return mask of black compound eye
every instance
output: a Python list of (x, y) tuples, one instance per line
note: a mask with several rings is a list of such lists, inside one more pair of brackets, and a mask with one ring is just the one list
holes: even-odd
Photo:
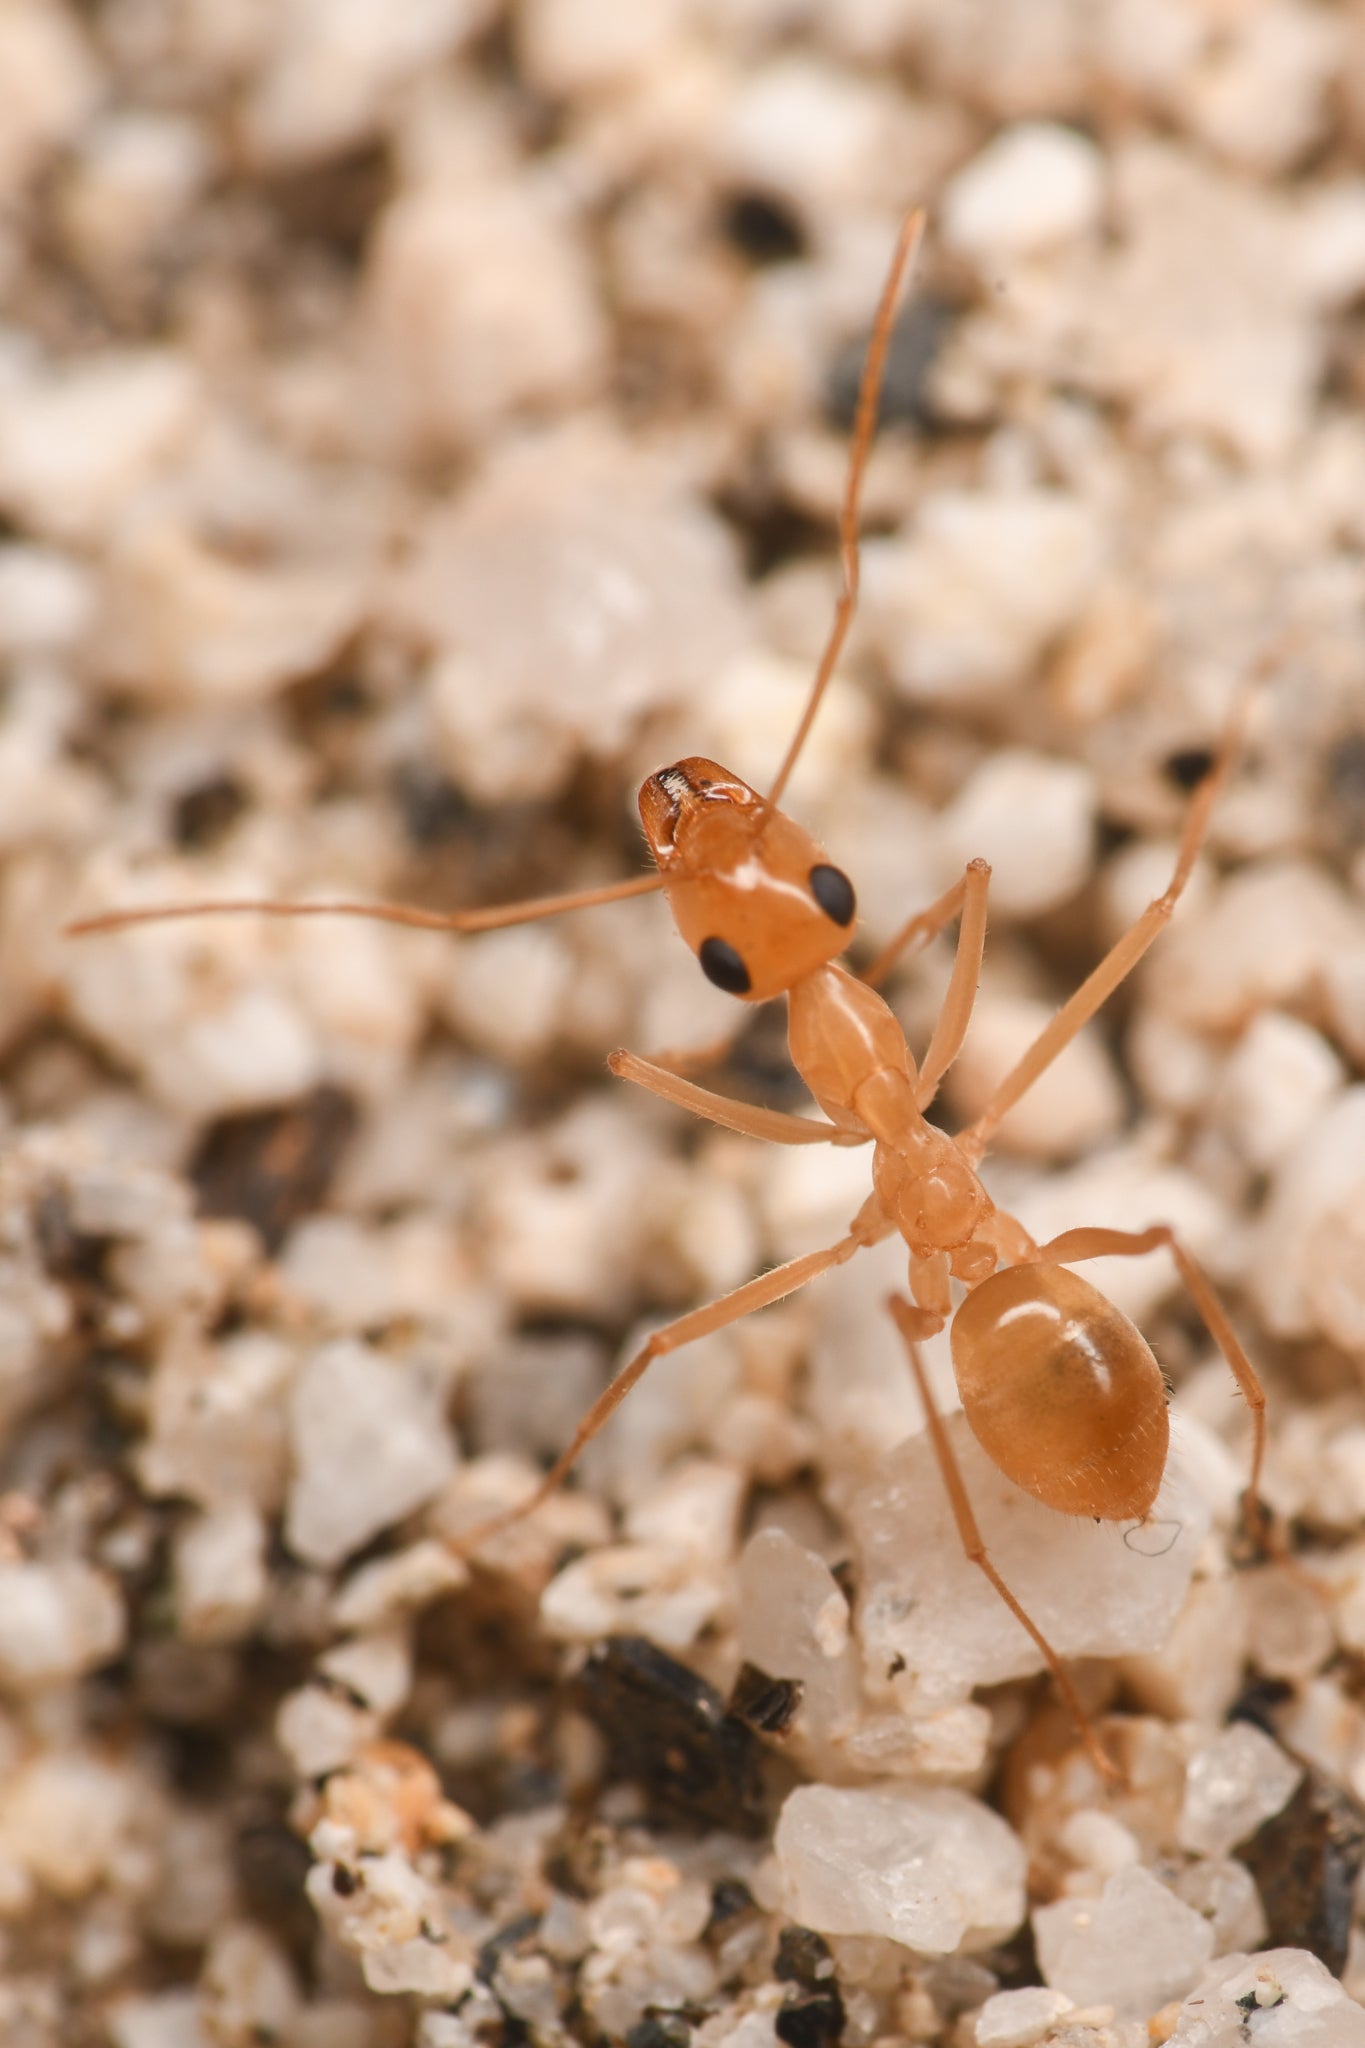
[(698, 958), (704, 973), (712, 983), (726, 992), (736, 995), (746, 994), (751, 986), (751, 977), (741, 957), (736, 950), (720, 937), (709, 937), (702, 942), (698, 950)]
[(842, 871), (830, 864), (818, 864), (809, 871), (809, 885), (818, 905), (832, 921), (841, 926), (849, 926), (853, 921), (856, 909), (856, 896), (850, 880)]

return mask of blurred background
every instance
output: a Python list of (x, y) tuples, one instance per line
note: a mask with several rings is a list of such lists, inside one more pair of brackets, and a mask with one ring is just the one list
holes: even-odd
[[(772, 1154), (672, 1116), (606, 1079), (606, 1053), (705, 1045), (731, 1020), (652, 899), (464, 943), (354, 922), (191, 921), (73, 943), (63, 922), (118, 906), (221, 895), (387, 897), (442, 908), (612, 880), (642, 865), (633, 794), (650, 769), (691, 752), (769, 780), (797, 719), (838, 589), (834, 537), (863, 348), (901, 216), (925, 203), (929, 234), (895, 338), (865, 497), (864, 597), (853, 638), (787, 799), (858, 886), (861, 960), (981, 853), (995, 863), (990, 951), (977, 1020), (942, 1107), (951, 1128), (1166, 878), (1185, 801), (1254, 671), (1250, 740), (1179, 925), (1145, 972), (1007, 1124), (992, 1186), (1034, 1229), (1175, 1222), (1223, 1284), (1272, 1391), (1271, 1497), (1335, 1587), (1335, 1605), (1227, 1564), (1246, 1435), (1227, 1377), (1159, 1259), (1099, 1277), (1157, 1343), (1216, 1523), (1172, 1651), (1092, 1665), (1093, 1699), (1213, 1731), (1253, 1681), (1275, 1688), (1276, 1734), (1343, 1796), (1365, 1793), (1365, 1466), (1365, 636), (1365, 8), (1337, 0), (207, 0), (0, 0), (0, 1408), (7, 1425), (0, 1504), (0, 2032), (17, 2046), (508, 2042), (628, 2034), (682, 2003), (707, 2042), (772, 2039), (774, 1891), (764, 1831), (669, 1882), (748, 1887), (749, 1949), (722, 1968), (719, 1918), (619, 1935), (621, 1862), (650, 1848), (627, 1802), (570, 1881), (527, 1815), (590, 1809), (612, 1751), (558, 1680), (602, 1634), (634, 1632), (726, 1692), (745, 1641), (734, 1563), (746, 1530), (780, 1525), (829, 1566), (848, 1561), (851, 1482), (918, 1418), (870, 1276), (690, 1351), (641, 1392), (566, 1496), (469, 1585), (439, 1534), (523, 1492), (637, 1331), (839, 1231), (867, 1188), (865, 1159)], [(403, 1910), (454, 1912), (446, 1975), (343, 1897), (321, 1782), (349, 1770), (413, 1856), (475, 1831), (457, 1910), (428, 1868)], [(899, 1961), (868, 1925), (850, 2039), (937, 2038), (1028, 1959), (954, 1978)], [(1013, 1679), (944, 1737), (885, 1766), (982, 1790), (1039, 1699)], [(750, 1022), (716, 1085), (799, 1109), (775, 1011)], [(1015, 1808), (1039, 1898), (1104, 1882), (1098, 1850)], [(386, 1731), (434, 1761), (459, 1820), (423, 1779), (401, 1826), (360, 1767)], [(892, 994), (914, 1045), (930, 1030), (950, 957), (942, 946), (905, 965)], [(464, 1953), (532, 1914), (520, 1989)], [(617, 1912), (535, 1948), (553, 1887)], [(1130, 1814), (1144, 1862), (1196, 1851)], [(1220, 1946), (1259, 1938), (1236, 1879)]]

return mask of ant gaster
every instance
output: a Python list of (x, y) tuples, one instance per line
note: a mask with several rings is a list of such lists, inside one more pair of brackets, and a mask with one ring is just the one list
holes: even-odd
[[(1193, 793), (1170, 883), (1120, 938), (1001, 1082), (976, 1122), (950, 1138), (925, 1117), (965, 1038), (981, 970), (990, 868), (979, 859), (929, 908), (911, 918), (861, 977), (837, 963), (855, 925), (854, 887), (814, 840), (778, 807), (850, 628), (858, 591), (858, 510), (885, 362), (901, 292), (924, 229), (919, 211), (904, 222), (881, 299), (864, 369), (840, 523), (843, 587), (808, 701), (775, 781), (766, 796), (712, 760), (688, 757), (647, 778), (638, 802), (656, 873), (603, 887), (479, 911), (436, 913), (390, 904), (222, 902), (105, 913), (69, 928), (81, 934), (170, 917), (241, 911), (289, 916), (346, 913), (465, 933), (520, 923), (663, 889), (679, 929), (710, 980), (746, 1003), (787, 996), (791, 1058), (828, 1122), (747, 1106), (706, 1090), (669, 1068), (624, 1051), (610, 1057), (612, 1071), (672, 1103), (735, 1131), (785, 1144), (873, 1144), (872, 1192), (837, 1242), (784, 1264), (656, 1330), (584, 1415), (565, 1451), (519, 1506), (461, 1534), (457, 1547), (466, 1554), (542, 1504), (654, 1360), (788, 1295), (896, 1232), (908, 1247), (908, 1292), (887, 1301), (906, 1347), (963, 1547), (1038, 1646), (1101, 1773), (1116, 1775), (1059, 1657), (999, 1573), (985, 1546), (920, 1358), (919, 1342), (949, 1325), (952, 1359), (967, 1423), (1000, 1471), (1037, 1500), (1060, 1512), (1119, 1523), (1150, 1514), (1166, 1467), (1169, 1430), (1162, 1373), (1139, 1330), (1070, 1265), (1167, 1249), (1250, 1408), (1254, 1443), (1244, 1505), (1249, 1527), (1260, 1530), (1265, 1398), (1255, 1373), (1208, 1278), (1170, 1229), (1076, 1228), (1041, 1244), (988, 1196), (976, 1171), (1000, 1120), (1075, 1037), (1152, 945), (1184, 890), (1238, 748), (1239, 728), (1230, 729)], [(877, 987), (897, 959), (956, 921), (960, 921), (955, 960), (941, 1012), (918, 1063)], [(954, 1315), (951, 1282), (966, 1289)]]

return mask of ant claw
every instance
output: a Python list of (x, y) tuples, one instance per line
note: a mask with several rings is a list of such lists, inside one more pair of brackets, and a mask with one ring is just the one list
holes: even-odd
[(1239, 1496), (1237, 1520), (1232, 1531), (1229, 1549), (1234, 1568), (1241, 1569), (1271, 1561), (1286, 1561), (1291, 1554), (1284, 1528), (1272, 1516), (1260, 1494), (1248, 1488)]

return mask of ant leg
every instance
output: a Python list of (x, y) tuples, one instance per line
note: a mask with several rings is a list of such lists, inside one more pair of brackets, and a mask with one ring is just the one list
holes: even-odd
[(921, 951), (957, 917), (967, 915), (965, 908), (971, 891), (979, 887), (981, 895), (981, 916), (984, 936), (985, 894), (991, 872), (989, 863), (977, 858), (969, 863), (964, 875), (926, 909), (911, 916), (858, 978), (872, 988), (880, 988), (893, 966), (907, 954)]
[(941, 1319), (928, 1317), (894, 1294), (886, 1303), (901, 1332), (924, 1409), (928, 1432), (967, 1559), (979, 1567), (1001, 1599), (1036, 1645), (1069, 1709), (1087, 1751), (1106, 1782), (1121, 1783), (1123, 1774), (1105, 1751), (1060, 1658), (999, 1573), (987, 1551), (948, 1434), (935, 1403), (919, 1350), (919, 1338), (928, 1333), (926, 1323), (941, 1325)]
[(880, 988), (894, 965), (906, 954), (920, 951), (962, 912), (966, 889), (966, 874), (925, 910), (912, 915), (874, 959), (870, 966), (859, 978), (872, 988)]
[(725, 1128), (780, 1144), (803, 1145), (819, 1143), (860, 1144), (868, 1142), (867, 1132), (843, 1130), (835, 1124), (783, 1113), (736, 1101), (700, 1087), (631, 1052), (622, 1050), (613, 1053), (606, 1064), (614, 1075), (639, 1085), (662, 1099)]
[(1264, 1551), (1268, 1539), (1269, 1515), (1259, 1492), (1266, 1438), (1265, 1393), (1258, 1376), (1212, 1283), (1191, 1254), (1184, 1248), (1168, 1226), (1157, 1225), (1139, 1233), (1095, 1226), (1073, 1229), (1038, 1247), (1039, 1261), (1067, 1264), (1105, 1256), (1140, 1256), (1157, 1249), (1169, 1249), (1183, 1281), (1207, 1329), (1220, 1351), (1252, 1415), (1253, 1445), (1249, 1480), (1243, 1495), (1243, 1511), (1249, 1533)]
[(1223, 738), (1213, 764), (1191, 799), (1171, 880), (1163, 894), (1149, 904), (1051, 1020), (999, 1086), (983, 1114), (956, 1139), (959, 1146), (972, 1163), (979, 1162), (1000, 1120), (1066, 1047), (1138, 963), (1167, 924), (1186, 885), (1208, 831), (1212, 810), (1232, 769), (1241, 743), (1243, 718), (1240, 709)]
[(293, 902), (263, 899), (224, 899), (134, 907), (113, 910), (70, 922), (63, 928), (64, 937), (81, 938), (135, 926), (209, 916), (247, 914), (281, 918), (352, 916), (416, 928), (470, 934), (546, 919), (570, 911), (588, 908), (654, 892), (663, 887), (662, 875), (655, 873), (608, 885), (481, 909), (438, 912), (382, 901), (326, 900)]
[(958, 1056), (964, 1041), (979, 985), (986, 933), (987, 897), (991, 869), (983, 859), (969, 862), (962, 884), (963, 900), (958, 942), (948, 989), (920, 1068), (915, 1103), (921, 1114), (932, 1101), (942, 1077)]
[(580, 1454), (656, 1359), (740, 1320), (755, 1311), (779, 1301), (886, 1236), (894, 1228), (873, 1197), (863, 1206), (847, 1234), (830, 1247), (796, 1258), (744, 1284), (703, 1307), (683, 1315), (655, 1331), (582, 1417), (569, 1444), (531, 1494), (516, 1506), (447, 1540), (457, 1555), (467, 1555), (532, 1513), (558, 1489)]

